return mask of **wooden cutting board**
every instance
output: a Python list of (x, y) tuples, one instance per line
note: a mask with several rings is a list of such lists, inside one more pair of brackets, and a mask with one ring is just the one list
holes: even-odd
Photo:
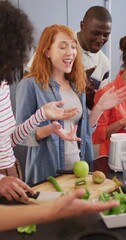
[[(102, 183), (100, 184), (93, 183), (92, 179), (92, 175), (88, 175), (86, 178), (86, 185), (84, 185), (88, 190), (90, 193), (90, 199), (94, 199), (98, 198), (99, 195), (104, 192), (108, 192), (108, 193), (113, 191), (118, 188), (117, 187), (117, 186), (112, 180), (108, 179), (104, 179), (106, 180)], [(55, 178), (57, 179), (57, 180), (61, 186), (65, 193), (66, 192), (70, 192), (75, 191), (75, 180), (77, 179), (74, 174), (64, 174)], [(46, 182), (34, 187), (33, 189), (35, 189), (37, 191), (56, 191), (52, 184), (48, 181)]]

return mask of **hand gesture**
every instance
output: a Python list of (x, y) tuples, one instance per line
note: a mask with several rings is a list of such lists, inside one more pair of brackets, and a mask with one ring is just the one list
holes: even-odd
[(107, 92), (103, 94), (99, 100), (98, 104), (99, 104), (100, 107), (101, 105), (102, 111), (113, 108), (113, 107), (122, 102), (126, 100), (126, 86), (125, 86), (121, 88), (115, 91), (114, 92), (114, 87), (113, 87), (107, 91)]
[[(53, 214), (49, 217), (52, 217), (52, 220), (57, 219), (63, 218), (70, 217), (82, 214), (96, 212), (103, 211), (119, 205), (119, 203), (118, 201), (114, 201), (100, 202), (101, 201), (93, 202), (93, 203), (90, 201), (85, 201), (81, 199), (80, 198), (85, 194), (84, 190), (80, 189), (75, 191), (74, 192), (60, 198), (55, 201), (52, 206), (53, 210)], [(50, 219), (51, 221), (51, 218)]]
[(25, 191), (32, 193), (30, 194), (35, 194), (35, 193), (32, 188), (31, 188), (25, 183), (19, 179), (15, 177), (10, 176), (7, 176), (3, 177), (0, 181), (0, 195), (3, 196), (10, 201), (13, 199), (18, 200), (18, 201), (22, 199), (22, 200), (27, 202), (29, 199), (25, 192), (27, 192)]
[(57, 134), (59, 137), (67, 141), (81, 141), (81, 139), (76, 136), (77, 126), (76, 124), (75, 126), (71, 124), (70, 127), (70, 131), (68, 132), (66, 132), (59, 123), (55, 121), (55, 122), (52, 123), (52, 129), (53, 133)]
[(52, 120), (60, 120), (69, 119), (76, 115), (78, 113), (78, 109), (76, 107), (67, 109), (65, 109), (59, 107), (64, 105), (64, 102), (62, 101), (58, 101), (56, 102), (50, 102), (46, 104), (43, 106), (45, 114), (47, 118), (47, 119)]

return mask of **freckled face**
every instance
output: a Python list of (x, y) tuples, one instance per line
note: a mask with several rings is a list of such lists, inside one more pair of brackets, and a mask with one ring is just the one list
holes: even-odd
[(55, 39), (49, 50), (47, 50), (47, 57), (50, 58), (51, 61), (53, 66), (53, 72), (58, 72), (67, 73), (71, 72), (73, 64), (77, 54), (77, 45), (76, 41), (72, 39), (66, 34), (62, 33), (58, 33), (55, 37)]

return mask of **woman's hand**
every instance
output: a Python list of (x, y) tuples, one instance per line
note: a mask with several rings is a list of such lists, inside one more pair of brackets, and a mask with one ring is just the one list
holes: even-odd
[(7, 176), (3, 177), (0, 181), (0, 195), (3, 196), (10, 201), (14, 199), (18, 201), (20, 201), (22, 198), (22, 201), (27, 202), (29, 199), (26, 193), (26, 191), (32, 193), (30, 194), (35, 194), (35, 190), (34, 192), (32, 188), (31, 188), (25, 183), (19, 179), (15, 177), (9, 176)]
[(68, 141), (81, 141), (81, 139), (76, 136), (77, 126), (76, 124), (75, 126), (71, 124), (70, 127), (70, 131), (68, 132), (66, 132), (58, 122), (54, 121), (52, 124), (52, 132), (56, 134), (61, 138)]
[(102, 95), (98, 102), (98, 104), (101, 108), (102, 111), (113, 108), (113, 107), (122, 102), (126, 100), (126, 86), (125, 86), (121, 88), (115, 91), (114, 92), (114, 87), (113, 87), (107, 91), (107, 92)]
[(114, 87), (113, 87), (106, 92), (102, 95), (97, 103), (92, 110), (89, 116), (90, 124), (91, 127), (93, 127), (96, 123), (100, 117), (101, 115), (104, 111), (112, 108), (118, 104), (124, 101), (126, 101), (126, 86), (125, 86), (121, 88), (115, 91), (114, 92)]
[(43, 106), (46, 118), (50, 120), (60, 120), (69, 119), (76, 115), (78, 113), (78, 109), (76, 107), (67, 109), (61, 108), (59, 107), (64, 105), (64, 102), (62, 101), (58, 101), (56, 102), (51, 102), (47, 103)]
[(74, 192), (60, 198), (55, 201), (52, 205), (53, 211), (53, 216), (51, 210), (50, 212), (50, 221), (55, 219), (55, 220), (79, 215), (86, 214), (84, 213), (89, 213), (103, 211), (119, 205), (119, 202), (117, 201), (112, 201), (102, 202), (98, 201), (93, 203), (93, 202), (87, 200), (87, 201), (81, 199), (81, 198), (85, 193), (85, 191), (81, 189), (75, 191)]

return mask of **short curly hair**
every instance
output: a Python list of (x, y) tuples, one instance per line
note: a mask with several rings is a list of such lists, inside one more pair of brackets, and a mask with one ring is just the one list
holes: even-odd
[(17, 8), (7, 1), (0, 1), (0, 84), (3, 79), (5, 79), (10, 85), (13, 81), (13, 77), (15, 73), (15, 70), (20, 69), (23, 65), (27, 58), (28, 49), (31, 49), (33, 41), (33, 27), (27, 16), (22, 10)]

